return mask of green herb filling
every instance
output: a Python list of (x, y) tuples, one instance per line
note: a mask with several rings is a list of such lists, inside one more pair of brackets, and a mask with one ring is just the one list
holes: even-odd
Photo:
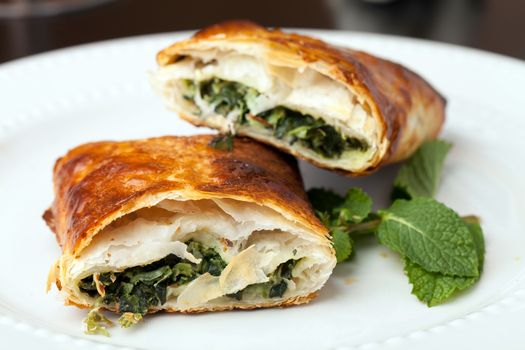
[(255, 115), (250, 113), (250, 106), (259, 94), (256, 90), (239, 83), (216, 78), (196, 83), (190, 80), (183, 80), (183, 97), (189, 101), (194, 101), (198, 90), (201, 98), (213, 108), (216, 113), (226, 116), (231, 112), (238, 113), (236, 124), (263, 128), (272, 131), (273, 136), (279, 139), (285, 140), (291, 144), (298, 143), (327, 158), (338, 158), (346, 151), (353, 150), (366, 151), (369, 147), (365, 141), (352, 137), (347, 137), (321, 119), (280, 106)]
[(265, 298), (279, 298), (283, 296), (288, 287), (288, 283), (292, 278), (292, 272), (299, 260), (291, 259), (279, 265), (275, 271), (269, 275), (269, 281), (262, 283), (255, 284), (247, 286), (246, 288), (233, 294), (228, 295), (238, 300), (242, 300), (244, 294), (250, 294)]
[[(103, 273), (97, 276), (93, 275), (82, 279), (79, 285), (81, 291), (97, 299), (99, 306), (116, 307), (116, 311), (120, 313), (127, 313), (136, 318), (146, 314), (150, 309), (162, 306), (166, 301), (168, 287), (176, 287), (186, 284), (201, 275), (207, 272), (214, 276), (219, 276), (227, 264), (215, 250), (191, 239), (187, 243), (188, 247), (187, 251), (202, 261), (196, 264), (171, 254), (164, 258), (148, 265), (129, 268), (121, 272), (113, 272)], [(282, 297), (288, 286), (287, 281), (292, 279), (292, 271), (298, 260), (289, 260), (282, 264), (270, 275), (268, 282), (252, 285), (229, 296), (241, 301), (245, 291), (249, 290), (259, 296), (266, 298), (277, 298)], [(103, 289), (103, 297), (99, 291)], [(125, 320), (127, 325), (131, 320)]]
[(172, 254), (156, 262), (143, 266), (129, 268), (121, 272), (114, 272), (103, 273), (98, 276), (99, 286), (104, 289), (104, 296), (100, 295), (93, 275), (85, 278), (79, 284), (80, 290), (92, 297), (97, 297), (101, 306), (116, 306), (118, 312), (123, 314), (127, 312), (144, 315), (149, 309), (162, 306), (166, 301), (168, 286), (181, 286), (207, 272), (215, 276), (220, 275), (226, 264), (216, 251), (196, 241), (191, 240), (187, 242), (189, 252), (203, 260), (198, 264), (180, 258)]

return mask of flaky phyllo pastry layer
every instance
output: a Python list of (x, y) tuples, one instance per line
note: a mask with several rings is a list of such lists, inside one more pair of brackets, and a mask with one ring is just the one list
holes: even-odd
[(157, 57), (159, 68), (152, 76), (152, 83), (168, 107), (178, 112), (181, 117), (196, 125), (205, 125), (227, 132), (248, 136), (273, 145), (320, 166), (350, 174), (362, 174), (373, 170), (381, 165), (407, 158), (423, 141), (436, 137), (444, 120), (444, 99), (423, 79), (403, 66), (351, 49), (334, 46), (313, 38), (264, 28), (248, 22), (228, 22), (203, 29), (191, 38), (177, 43), (161, 51)]
[(135, 141), (91, 143), (77, 147), (58, 160), (54, 169), (55, 201), (44, 217), (55, 234), (64, 252), (50, 272), (50, 283), (56, 283), (68, 303), (83, 307), (99, 306), (121, 313), (129, 312), (143, 314), (160, 310), (193, 312), (288, 305), (308, 302), (325, 283), (335, 265), (335, 258), (326, 230), (314, 215), (305, 195), (294, 160), (246, 139), (235, 139), (233, 152), (225, 152), (208, 147), (211, 136), (167, 137)]

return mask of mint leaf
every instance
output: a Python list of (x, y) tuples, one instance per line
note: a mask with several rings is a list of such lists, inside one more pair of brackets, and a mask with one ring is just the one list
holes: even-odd
[(402, 166), (394, 182), (394, 189), (391, 196), (393, 200), (398, 199), (407, 199), (419, 197), (433, 197), (437, 189), (440, 180), (445, 158), (452, 146), (451, 144), (441, 140), (426, 141)]
[(463, 220), (466, 224), (469, 231), (470, 232), (474, 242), (479, 263), (478, 268), (480, 274), (483, 268), (485, 249), (485, 244), (484, 239), (483, 232), (478, 219), (478, 223), (469, 222), (464, 218)]
[(336, 207), (334, 211), (339, 217), (340, 224), (349, 223), (360, 223), (368, 216), (371, 211), (372, 207), (372, 200), (362, 189), (358, 188), (351, 188), (347, 193), (344, 199), (344, 202), (337, 207)]
[(428, 272), (420, 266), (412, 262), (408, 259), (404, 259), (405, 263), (405, 272), (409, 279), (409, 282), (413, 285), (412, 292), (419, 300), (427, 304), (429, 307), (437, 305), (443, 302), (450, 297), (457, 291), (466, 289), (475, 283), (480, 277), (471, 277), (449, 276), (436, 272)]
[(318, 217), (323, 224), (325, 226), (329, 229), (332, 224), (332, 217), (330, 213), (328, 212), (323, 212), (315, 210), (315, 213), (317, 217)]
[(336, 257), (338, 263), (345, 261), (349, 258), (353, 250), (353, 241), (350, 237), (348, 233), (340, 229), (334, 229), (331, 233), (333, 246), (336, 252)]
[(343, 203), (344, 199), (343, 197), (337, 194), (332, 191), (321, 188), (314, 188), (307, 191), (308, 197), (315, 211), (322, 212), (330, 212), (336, 207)]
[[(341, 262), (348, 259), (352, 253), (353, 249), (353, 241), (349, 235), (352, 231), (365, 234), (373, 232), (379, 221), (377, 217), (370, 214), (372, 207), (372, 200), (363, 190), (356, 188), (351, 188), (347, 193), (345, 198), (329, 190), (315, 188), (308, 191), (308, 196), (318, 217), (329, 230), (332, 237), (332, 242), (336, 253), (337, 261)], [(376, 220), (369, 223), (365, 221), (372, 219)]]
[(318, 212), (318, 216), (329, 215), (335, 226), (337, 220), (340, 225), (347, 223), (358, 223), (364, 220), (369, 214), (372, 208), (372, 199), (361, 188), (350, 188), (344, 198), (332, 191), (320, 188), (312, 188), (307, 193), (308, 197), (315, 211)]
[[(409, 282), (413, 285), (412, 294), (416, 295), (418, 299), (424, 302), (430, 307), (440, 304), (450, 297), (458, 291), (466, 289), (479, 280), (479, 276), (473, 277), (448, 276), (435, 272), (429, 272), (425, 270), (405, 257), (405, 272), (409, 278)], [(481, 274), (484, 258), (484, 240), (482, 230), (479, 224), (464, 218), (463, 221), (465, 222), (474, 241), (479, 262), (478, 269)]]
[(478, 265), (479, 263), (474, 240), (467, 226), (457, 214), (443, 204), (433, 199), (420, 197), (409, 201), (403, 200), (397, 200), (390, 208), (379, 212), (382, 220), (378, 228), (377, 234), (380, 242), (430, 272), (437, 272), (453, 276), (475, 277), (479, 275)]

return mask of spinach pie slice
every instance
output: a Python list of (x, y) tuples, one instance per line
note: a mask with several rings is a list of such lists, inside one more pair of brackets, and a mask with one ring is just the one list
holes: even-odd
[(194, 124), (250, 137), (272, 145), (321, 167), (351, 175), (363, 175), (383, 165), (408, 158), (425, 140), (436, 138), (444, 121), (445, 100), (433, 87), (417, 74), (398, 64), (352, 49), (331, 45), (308, 36), (286, 33), (277, 29), (269, 30), (250, 22), (236, 21), (214, 25), (197, 32), (192, 38), (175, 43), (157, 54), (158, 69), (151, 75), (152, 84), (169, 108), (174, 110), (184, 119)]
[(86, 308), (100, 307), (119, 313), (131, 313), (139, 316), (162, 310), (187, 313), (237, 309), (246, 309), (303, 304), (315, 297), (330, 275), (336, 262), (327, 230), (316, 217), (307, 199), (295, 160), (253, 140), (236, 138), (232, 152), (221, 151), (210, 146), (212, 134), (188, 137), (164, 137), (132, 141), (88, 143), (77, 147), (58, 160), (54, 169), (55, 200), (43, 216), (62, 249), (62, 255), (51, 269), (48, 288), (55, 283), (68, 304)]

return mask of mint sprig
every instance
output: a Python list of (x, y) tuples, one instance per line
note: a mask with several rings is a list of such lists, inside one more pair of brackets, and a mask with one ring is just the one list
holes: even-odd
[[(368, 218), (372, 208), (372, 200), (364, 191), (358, 188), (351, 188), (344, 198), (333, 192), (325, 189), (313, 189), (308, 192), (308, 196), (318, 216), (324, 224), (330, 231), (332, 238), (332, 243), (336, 252), (336, 257), (338, 262), (342, 262), (348, 259), (351, 255), (353, 251), (354, 242), (350, 235), (351, 232), (362, 232), (367, 229), (367, 225), (359, 225)], [(374, 222), (374, 227), (378, 224)]]
[(394, 202), (391, 207), (372, 214), (372, 201), (366, 193), (359, 189), (351, 188), (344, 198), (326, 189), (312, 189), (307, 193), (318, 216), (329, 229), (331, 233), (338, 263), (347, 260), (354, 251), (353, 237), (364, 234), (375, 233), (380, 243), (400, 254), (405, 266), (405, 273), (413, 286), (412, 293), (420, 300), (430, 306), (438, 305), (451, 297), (459, 291), (467, 289), (479, 280), (483, 268), (484, 256), (484, 238), (478, 218), (474, 216), (460, 217), (456, 212), (432, 198), (436, 193), (440, 180), (445, 158), (451, 148), (451, 144), (440, 140), (425, 142), (401, 168), (395, 180), (392, 195)]

